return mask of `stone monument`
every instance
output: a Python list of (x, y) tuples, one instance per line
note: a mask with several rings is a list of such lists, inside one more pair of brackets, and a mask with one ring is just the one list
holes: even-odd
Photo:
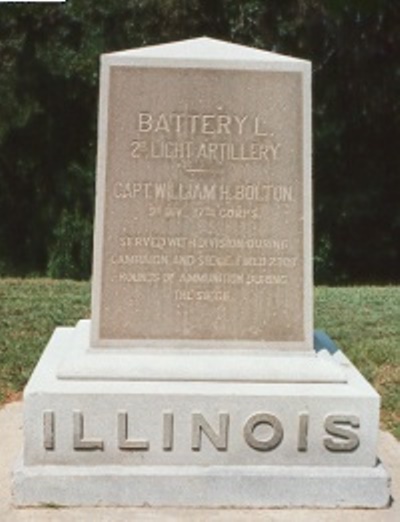
[(14, 472), (14, 497), (16, 505), (70, 505), (235, 506), (384, 507), (389, 501), (388, 477), (377, 457), (379, 396), (339, 350), (314, 350), (312, 318), (311, 149), (311, 67), (307, 61), (205, 38), (103, 55), (101, 68), (94, 263), (92, 290), (92, 321), (80, 321), (75, 328), (57, 328), (25, 389), (24, 449)]

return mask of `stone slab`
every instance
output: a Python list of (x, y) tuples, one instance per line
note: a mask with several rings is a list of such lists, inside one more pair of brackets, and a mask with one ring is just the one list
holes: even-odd
[(323, 343), (318, 340), (319, 353), (308, 353), (288, 352), (284, 353), (262, 350), (245, 344), (233, 351), (209, 346), (190, 348), (178, 344), (173, 348), (156, 348), (143, 342), (139, 346), (120, 348), (104, 348), (100, 351), (90, 347), (90, 320), (81, 320), (74, 329), (70, 329), (70, 349), (65, 351), (65, 358), (60, 364), (56, 374), (60, 379), (79, 380), (128, 381), (157, 381), (228, 382), (311, 383), (346, 382), (347, 377), (339, 360), (328, 356), (322, 349)]
[(205, 38), (161, 46), (162, 68), (157, 57), (157, 48), (103, 55), (101, 76), (92, 314), (92, 343), (94, 347), (128, 346), (191, 347), (242, 349), (245, 344), (262, 349), (312, 351), (311, 158), (311, 71), (309, 62)]
[(0, 409), (0, 432), (2, 436), (2, 450), (0, 454), (0, 520), (7, 522), (71, 522), (78, 520), (82, 522), (91, 521), (124, 522), (128, 520), (138, 520), (170, 522), (182, 522), (186, 521), (197, 522), (209, 521), (228, 522), (266, 522), (293, 522), (356, 522), (397, 522), (400, 518), (400, 454), (400, 445), (392, 435), (386, 432), (380, 432), (379, 454), (387, 465), (392, 479), (392, 494), (394, 499), (386, 509), (318, 509), (244, 509), (188, 508), (112, 507), (73, 507), (63, 508), (55, 504), (34, 508), (17, 508), (12, 504), (11, 489), (11, 469), (20, 450), (22, 441), (22, 402), (13, 402)]
[[(362, 466), (375, 465), (379, 412), (379, 396), (342, 354), (341, 369), (346, 375), (346, 383), (307, 383), (185, 382), (74, 380), (58, 379), (57, 374), (60, 363), (68, 353), (74, 360), (74, 353), (71, 349), (71, 328), (57, 328), (24, 391), (25, 412), (24, 431), (30, 436), (25, 438), (24, 447), (25, 464), (130, 465), (228, 465), (271, 465)], [(361, 429), (355, 429), (360, 445), (353, 451), (331, 451), (326, 448), (327, 417), (338, 416), (356, 417)], [(273, 415), (272, 427), (267, 422), (255, 432), (260, 439), (269, 439), (282, 430), (282, 439), (272, 451), (257, 451), (248, 444), (244, 435), (249, 420), (260, 413)], [(193, 450), (193, 426), (198, 414), (202, 415), (216, 432), (226, 428), (227, 436), (226, 448), (218, 452), (208, 439), (203, 437), (201, 451)], [(92, 451), (76, 451), (73, 442), (80, 420), (74, 413), (79, 412), (86, 437), (102, 441), (103, 448)], [(144, 451), (124, 451), (118, 447), (122, 429), (130, 437), (147, 441), (149, 449)], [(54, 447), (49, 451), (44, 444), (44, 413), (52, 415)], [(304, 429), (308, 447), (303, 451), (297, 448)], [(165, 448), (164, 438), (168, 432), (174, 432), (170, 450)], [(119, 422), (126, 422), (126, 428), (121, 428)], [(123, 412), (127, 419), (118, 420)], [(221, 429), (221, 422), (229, 424)], [(303, 422), (308, 428), (301, 427)]]
[(14, 502), (21, 506), (53, 504), (63, 506), (169, 506), (196, 507), (248, 507), (257, 508), (266, 507), (354, 507), (383, 508), (388, 506), (390, 497), (388, 476), (381, 463), (372, 468), (342, 468), (270, 466), (222, 467), (214, 466), (210, 468), (189, 466), (136, 468), (120, 466), (71, 467), (67, 466), (43, 466), (23, 467), (20, 461), (14, 472)]
[[(23, 460), (17, 466), (14, 482), (15, 500), (20, 505), (45, 503), (95, 505), (100, 504), (120, 505), (253, 506), (384, 506), (389, 499), (388, 478), (382, 467), (376, 463), (379, 402), (377, 394), (342, 354), (340, 363), (347, 376), (347, 383), (308, 384), (199, 382), (118, 382), (61, 380), (57, 378), (58, 365), (70, 347), (70, 328), (58, 328), (50, 341), (24, 393), (24, 430), (25, 434)], [(271, 480), (278, 486), (271, 491)], [(332, 415), (338, 424), (331, 426)]]

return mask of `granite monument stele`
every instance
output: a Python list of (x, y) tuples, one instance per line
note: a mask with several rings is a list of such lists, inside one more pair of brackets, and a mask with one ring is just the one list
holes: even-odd
[(312, 312), (311, 155), (311, 65), (306, 61), (207, 38), (196, 39), (103, 55), (101, 65), (92, 312), (92, 320), (81, 320), (75, 328), (56, 328), (24, 392), (24, 449), (14, 471), (13, 490), (16, 505), (73, 505), (237, 507), (385, 507), (390, 497), (388, 475), (377, 457), (379, 396), (339, 350), (314, 350)]

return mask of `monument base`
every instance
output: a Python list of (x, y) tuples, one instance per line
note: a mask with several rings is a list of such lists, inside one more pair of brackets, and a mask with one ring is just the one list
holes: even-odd
[[(72, 341), (76, 336), (75, 328), (57, 328), (24, 391), (24, 453), (14, 469), (13, 492), (15, 505), (112, 506), (274, 507), (386, 507), (390, 501), (389, 478), (381, 463), (376, 458), (379, 417), (379, 396), (340, 351), (319, 356), (330, 362), (334, 375), (343, 374), (343, 379), (324, 382), (286, 382), (149, 381), (95, 379), (93, 374), (88, 378), (60, 378), (60, 368), (65, 368), (65, 358), (80, 356), (72, 348)], [(291, 365), (294, 359), (289, 355), (287, 364)]]
[(37, 466), (27, 467), (18, 462), (14, 477), (14, 500), (17, 505), (93, 506), (218, 507), (258, 508), (267, 507), (287, 507), (350, 508), (354, 507), (375, 508), (387, 507), (389, 503), (387, 474), (381, 463), (372, 468), (348, 467), (338, 468), (302, 466), (215, 466), (211, 467), (189, 466), (148, 466), (134, 469), (124, 466)]

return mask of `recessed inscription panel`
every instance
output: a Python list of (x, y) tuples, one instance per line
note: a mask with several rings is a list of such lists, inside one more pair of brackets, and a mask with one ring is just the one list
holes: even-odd
[(115, 66), (110, 68), (109, 96), (99, 328), (100, 339), (230, 340), (272, 342), (304, 342), (304, 269), (302, 101), (302, 76), (295, 72), (229, 71), (211, 70), (135, 68)]

